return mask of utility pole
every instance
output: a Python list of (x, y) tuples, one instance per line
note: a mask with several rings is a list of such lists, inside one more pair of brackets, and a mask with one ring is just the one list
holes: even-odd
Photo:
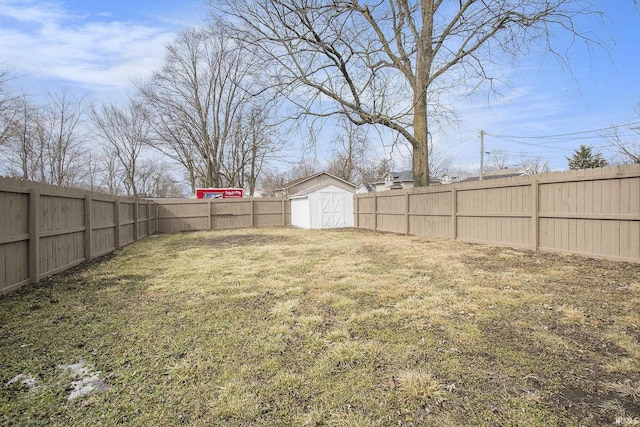
[(480, 132), (480, 166), (479, 181), (483, 181), (484, 158), (484, 135), (485, 133), (482, 129)]

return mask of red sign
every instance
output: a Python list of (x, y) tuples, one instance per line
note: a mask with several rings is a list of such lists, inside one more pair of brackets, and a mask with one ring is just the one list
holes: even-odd
[(239, 188), (197, 188), (196, 191), (196, 195), (198, 199), (217, 198), (243, 198), (243, 189)]

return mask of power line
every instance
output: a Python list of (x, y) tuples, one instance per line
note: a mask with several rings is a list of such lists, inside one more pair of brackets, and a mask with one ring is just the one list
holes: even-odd
[[(498, 134), (485, 133), (485, 135), (494, 137), (499, 138), (522, 139), (552, 139), (563, 138), (586, 134), (599, 132), (604, 131), (610, 131), (615, 129), (628, 127), (640, 125), (640, 121), (635, 121), (637, 122), (633, 122), (617, 125), (613, 125), (608, 127), (574, 132), (562, 134), (549, 135), (533, 136), (502, 135)], [(569, 140), (578, 138), (568, 138)]]
[(470, 136), (458, 143), (448, 147), (438, 151), (443, 152), (450, 150), (459, 146), (477, 137), (477, 134), (475, 134)]

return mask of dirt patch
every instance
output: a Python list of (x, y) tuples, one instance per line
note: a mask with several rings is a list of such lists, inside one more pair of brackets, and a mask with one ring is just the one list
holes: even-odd
[(230, 235), (212, 238), (204, 238), (198, 240), (198, 245), (205, 246), (239, 246), (262, 245), (273, 243), (286, 242), (289, 238), (286, 236), (255, 234), (246, 234), (242, 235)]
[(608, 424), (614, 421), (616, 425), (627, 425), (621, 421), (625, 419), (637, 420), (640, 415), (640, 408), (636, 402), (629, 398), (622, 397), (612, 392), (604, 393), (593, 393), (577, 388), (568, 387), (560, 391), (557, 397), (557, 405), (563, 409), (572, 413), (582, 420), (588, 420), (593, 423), (602, 424)]

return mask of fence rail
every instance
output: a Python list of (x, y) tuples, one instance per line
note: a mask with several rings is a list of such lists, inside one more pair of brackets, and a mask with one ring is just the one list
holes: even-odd
[(156, 207), (153, 201), (121, 197), (112, 197), (101, 194), (7, 178), (0, 178), (0, 296), (30, 283), (36, 283), (44, 277), (63, 271), (80, 263), (109, 253), (155, 232), (156, 228)]
[(354, 202), (355, 225), (359, 228), (507, 246), (578, 254), (593, 257), (634, 262), (640, 262), (640, 164), (612, 168), (604, 168), (544, 174), (515, 178), (489, 180), (478, 183), (455, 184), (416, 189), (356, 195)]

